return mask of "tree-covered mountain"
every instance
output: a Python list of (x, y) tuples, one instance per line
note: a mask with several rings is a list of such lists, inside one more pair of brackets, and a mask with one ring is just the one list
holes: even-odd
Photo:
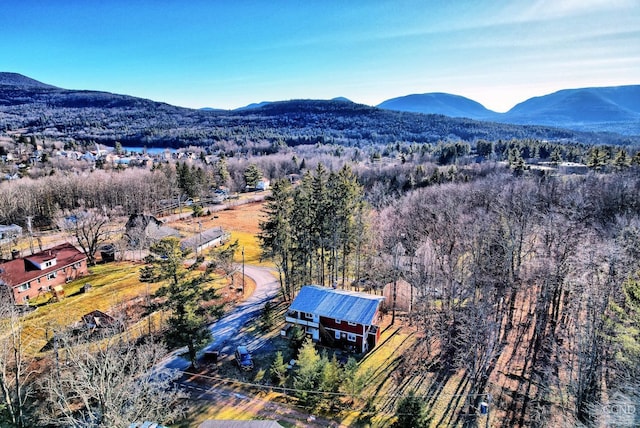
[(518, 104), (497, 120), (504, 122), (523, 124), (529, 124), (533, 123), (584, 130), (607, 130), (632, 135), (640, 135), (640, 85), (563, 90), (540, 97), (535, 97)]
[(0, 86), (9, 86), (25, 88), (45, 88), (56, 89), (56, 87), (49, 85), (43, 83), (17, 73), (7, 72), (0, 72)]
[(231, 111), (189, 109), (135, 97), (104, 92), (56, 88), (13, 73), (0, 73), (0, 126), (0, 131), (39, 135), (50, 138), (83, 142), (93, 141), (114, 146), (116, 140), (124, 145), (156, 147), (197, 145), (206, 146), (220, 141), (255, 142), (266, 144), (285, 143), (289, 145), (327, 143), (359, 146), (400, 142), (434, 143), (443, 140), (504, 140), (529, 138), (557, 141), (578, 141), (586, 143), (634, 143), (634, 139), (611, 135), (577, 132), (564, 129), (533, 125), (526, 126), (485, 122), (459, 118), (386, 110), (354, 103), (347, 100), (300, 100), (273, 102), (255, 108)]
[(432, 114), (440, 114), (452, 117), (462, 117), (481, 120), (493, 118), (497, 113), (487, 109), (481, 104), (466, 97), (444, 93), (427, 93), (423, 94), (414, 94), (395, 98), (387, 100), (376, 106), (383, 109)]
[(498, 113), (487, 109), (479, 103), (461, 96), (439, 93), (415, 94), (383, 101), (378, 107), (393, 110), (431, 114), (442, 114), (453, 117), (464, 117), (481, 120), (490, 120), (501, 123), (545, 125), (582, 131), (607, 132), (614, 132), (626, 135), (640, 135), (640, 85), (573, 89), (563, 90), (543, 96), (531, 98), (517, 105), (505, 113)]

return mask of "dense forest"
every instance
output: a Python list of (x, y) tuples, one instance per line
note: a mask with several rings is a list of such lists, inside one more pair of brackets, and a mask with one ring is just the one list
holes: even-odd
[[(277, 183), (267, 204), (261, 238), (265, 254), (273, 257), (279, 268), (284, 293), (293, 297), (303, 284), (314, 283), (381, 292), (380, 287), (402, 277), (415, 288), (415, 305), (406, 317), (423, 336), (416, 346), (399, 360), (399, 381), (411, 385), (435, 370), (440, 383), (453, 376), (462, 376), (459, 401), (477, 405), (490, 393), (501, 416), (508, 426), (555, 426), (612, 422), (604, 408), (637, 404), (640, 373), (637, 326), (639, 311), (640, 260), (637, 247), (640, 240), (640, 180), (636, 171), (580, 176), (518, 176), (503, 168), (468, 182), (450, 182), (409, 191), (379, 211), (371, 212), (362, 203), (364, 194), (348, 168), (329, 174), (320, 166), (293, 190), (286, 180)], [(423, 395), (425, 409), (440, 394), (436, 383)], [(460, 415), (444, 413), (438, 423), (461, 423)]]
[(640, 190), (638, 174), (615, 174), (602, 176), (523, 178), (497, 174), (471, 183), (452, 183), (412, 192), (379, 213), (377, 227), (380, 248), (388, 253), (400, 243), (410, 261), (410, 270), (402, 272), (418, 291), (417, 306), (411, 318), (427, 335), (414, 356), (406, 355), (407, 371), (415, 371), (415, 361), (422, 361), (424, 370), (435, 363), (443, 377), (452, 371), (463, 370), (471, 396), (491, 392), (509, 425), (558, 426), (566, 420), (589, 424), (600, 417), (608, 398), (621, 395), (636, 403), (639, 377), (637, 353), (638, 289), (640, 268), (637, 247), (640, 237), (640, 207), (636, 196)]

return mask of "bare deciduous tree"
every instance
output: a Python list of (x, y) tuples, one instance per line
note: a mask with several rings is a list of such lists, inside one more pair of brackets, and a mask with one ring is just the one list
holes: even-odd
[(184, 395), (173, 383), (178, 375), (166, 369), (156, 368), (165, 354), (165, 349), (159, 344), (151, 342), (138, 344), (113, 337), (104, 340), (95, 346), (86, 344), (76, 338), (61, 336), (57, 338), (60, 351), (56, 357), (61, 360), (42, 381), (42, 388), (48, 404), (41, 408), (41, 422), (66, 427), (122, 427), (147, 420), (165, 424), (173, 422), (182, 415), (184, 408), (181, 404)]
[(109, 233), (109, 218), (106, 212), (101, 212), (95, 209), (89, 210), (76, 210), (71, 213), (59, 221), (59, 227), (64, 230), (75, 239), (88, 259), (88, 264), (96, 264), (95, 255), (101, 243), (105, 241)]
[[(0, 408), (6, 415), (7, 422), (16, 427), (28, 427), (28, 416), (26, 410), (31, 391), (30, 384), (31, 378), (34, 373), (30, 367), (31, 360), (25, 351), (26, 345), (23, 339), (23, 328), (18, 311), (12, 303), (10, 298), (0, 292), (0, 322), (2, 326), (0, 333)], [(1, 410), (0, 412), (0, 425), (3, 420)]]

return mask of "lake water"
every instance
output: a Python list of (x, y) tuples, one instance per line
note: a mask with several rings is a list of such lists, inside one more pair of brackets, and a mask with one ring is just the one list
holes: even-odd
[[(150, 148), (146, 148), (147, 153), (151, 155), (161, 154), (165, 152), (167, 150), (173, 154), (176, 150), (172, 148), (166, 148), (152, 147)], [(128, 152), (143, 153), (146, 149), (143, 147), (133, 147), (123, 146), (122, 148)]]

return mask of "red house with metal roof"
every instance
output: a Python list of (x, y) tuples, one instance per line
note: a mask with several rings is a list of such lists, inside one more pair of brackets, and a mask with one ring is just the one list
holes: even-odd
[(66, 243), (32, 255), (0, 263), (0, 287), (4, 286), (9, 290), (15, 304), (27, 304), (29, 300), (67, 282), (87, 274), (87, 257), (72, 244)]
[(365, 352), (376, 346), (380, 337), (380, 306), (385, 297), (364, 293), (341, 290), (311, 285), (303, 287), (290, 306), (286, 319), (288, 323), (300, 326), (314, 340), (333, 347), (340, 347), (354, 350), (358, 352)]

